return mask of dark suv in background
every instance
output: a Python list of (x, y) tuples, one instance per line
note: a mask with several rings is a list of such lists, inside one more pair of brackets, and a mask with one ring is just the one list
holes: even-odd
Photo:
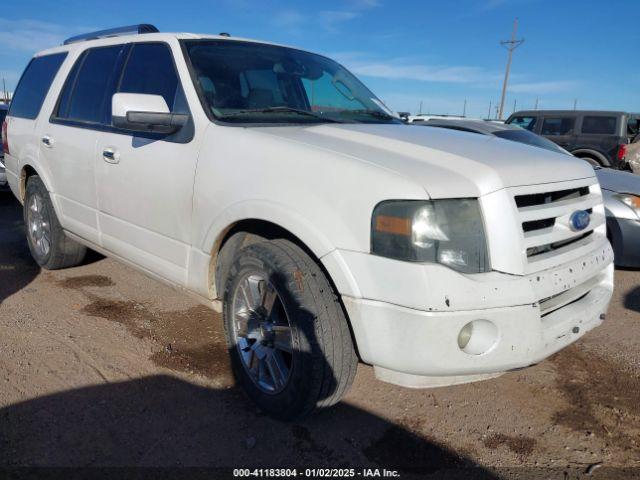
[(640, 114), (610, 111), (588, 111), (536, 110), (534, 111), (519, 111), (514, 113), (507, 119), (506, 123), (520, 126), (551, 140), (576, 156), (584, 159), (594, 165), (624, 169), (629, 169), (625, 158), (627, 146), (639, 132)]

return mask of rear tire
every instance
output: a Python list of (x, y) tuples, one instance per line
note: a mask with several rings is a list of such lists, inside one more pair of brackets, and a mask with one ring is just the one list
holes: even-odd
[(354, 380), (357, 367), (357, 359), (347, 321), (336, 293), (317, 263), (295, 244), (287, 240), (279, 239), (249, 245), (238, 252), (227, 276), (223, 298), (223, 317), (232, 366), (238, 383), (263, 411), (276, 418), (290, 420), (304, 417), (317, 409), (331, 406), (342, 398)]
[(86, 253), (86, 247), (68, 238), (64, 232), (55, 213), (49, 194), (41, 179), (36, 175), (28, 177), (23, 212), (27, 240), (31, 254), (35, 261), (43, 268), (50, 270), (60, 269), (75, 266), (81, 263)]

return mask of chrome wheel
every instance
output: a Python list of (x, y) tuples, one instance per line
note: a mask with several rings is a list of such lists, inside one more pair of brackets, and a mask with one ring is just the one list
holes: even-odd
[(27, 211), (27, 223), (28, 233), (33, 247), (36, 251), (37, 255), (41, 257), (45, 257), (49, 254), (51, 247), (51, 237), (49, 217), (49, 213), (46, 205), (41, 196), (37, 193), (30, 196)]
[(238, 283), (233, 296), (232, 306), (233, 310), (232, 335), (242, 363), (250, 377), (259, 389), (270, 394), (277, 394), (285, 388), (291, 376), (292, 364), (292, 344), (290, 323), (281, 298), (269, 280), (261, 273), (248, 273)]

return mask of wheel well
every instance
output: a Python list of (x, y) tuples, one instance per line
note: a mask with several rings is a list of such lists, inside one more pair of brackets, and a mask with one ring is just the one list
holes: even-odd
[[(323, 268), (321, 263), (311, 250), (294, 234), (278, 225), (268, 221), (256, 219), (246, 219), (229, 226), (219, 237), (214, 246), (209, 272), (210, 292), (213, 298), (219, 298), (221, 293), (219, 287), (223, 284), (236, 252), (242, 248), (254, 243), (265, 240), (282, 239), (287, 239), (298, 246)], [(325, 275), (330, 279), (326, 271)]]
[(214, 246), (209, 271), (209, 291), (212, 298), (222, 299), (222, 287), (237, 251), (251, 244), (266, 240), (281, 239), (287, 239), (302, 249), (319, 267), (324, 274), (338, 299), (349, 328), (353, 344), (359, 359), (360, 357), (357, 344), (348, 314), (333, 280), (320, 260), (304, 242), (290, 231), (271, 222), (257, 219), (246, 219), (229, 226), (220, 235)]
[(29, 165), (25, 165), (21, 172), (19, 184), (19, 188), (20, 200), (24, 202), (26, 191), (26, 187), (28, 178), (34, 175), (37, 175), (37, 171)]

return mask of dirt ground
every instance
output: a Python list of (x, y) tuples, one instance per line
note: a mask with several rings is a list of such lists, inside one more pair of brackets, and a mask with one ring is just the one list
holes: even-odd
[(371, 366), (361, 365), (353, 388), (341, 404), (306, 420), (290, 424), (277, 422), (261, 414), (233, 385), (219, 316), (183, 295), (112, 260), (92, 253), (83, 266), (55, 272), (40, 271), (29, 255), (24, 238), (20, 207), (9, 193), (0, 193), (0, 467), (37, 466), (102, 467), (106, 466), (343, 467), (377, 467), (398, 470), (403, 477), (449, 478), (464, 470), (459, 478), (640, 478), (640, 271), (617, 271), (615, 295), (605, 324), (571, 347), (536, 366), (481, 383), (428, 390), (405, 389), (376, 381)]

